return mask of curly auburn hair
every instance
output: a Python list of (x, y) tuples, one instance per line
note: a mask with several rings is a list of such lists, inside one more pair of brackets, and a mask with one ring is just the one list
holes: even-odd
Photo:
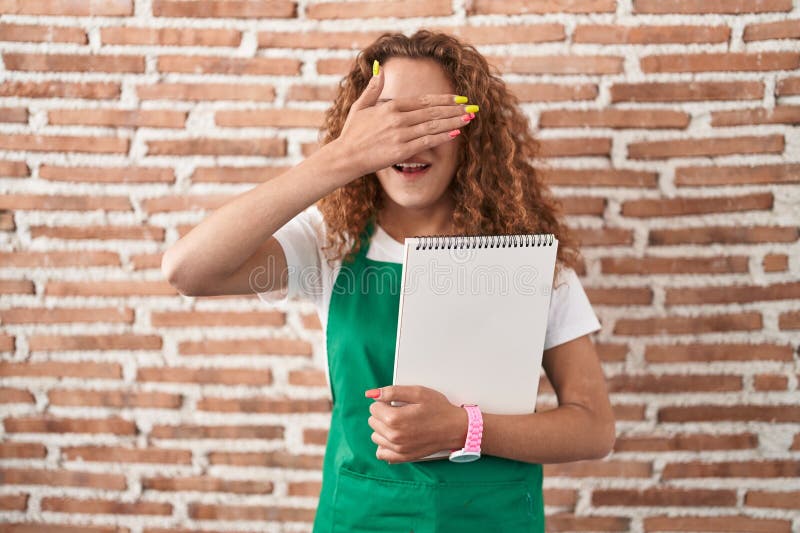
[[(480, 105), (480, 119), (463, 131), (465, 149), (459, 151), (457, 170), (449, 187), (455, 201), (453, 220), (457, 235), (553, 233), (559, 241), (557, 256), (557, 273), (563, 265), (574, 269), (581, 258), (575, 239), (561, 218), (561, 203), (553, 197), (537, 170), (528, 162), (539, 154), (539, 144), (530, 133), (528, 120), (518, 106), (518, 98), (507, 89), (498, 72), (473, 46), (464, 44), (453, 35), (421, 29), (410, 37), (400, 33), (384, 33), (359, 53), (351, 70), (342, 80), (332, 106), (328, 109), (320, 133), (322, 146), (334, 140), (340, 135), (352, 105), (366, 87), (372, 76), (372, 62), (376, 59), (382, 64), (391, 57), (426, 58), (438, 61), (453, 84), (456, 94), (471, 94), (471, 102)], [(360, 238), (348, 243), (348, 236), (361, 235), (369, 222), (376, 219), (382, 204), (381, 186), (374, 172), (356, 179), (316, 202), (327, 227), (326, 249), (334, 250), (332, 257), (350, 261), (361, 246)]]

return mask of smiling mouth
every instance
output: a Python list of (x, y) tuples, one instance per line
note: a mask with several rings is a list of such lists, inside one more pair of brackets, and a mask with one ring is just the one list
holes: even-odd
[(421, 166), (405, 167), (401, 165), (392, 165), (392, 168), (397, 172), (403, 175), (409, 176), (421, 174), (427, 171), (431, 166), (430, 164), (425, 164), (427, 165)]

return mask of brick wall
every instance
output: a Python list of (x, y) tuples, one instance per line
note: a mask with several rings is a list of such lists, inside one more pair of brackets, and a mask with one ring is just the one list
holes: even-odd
[[(275, 1), (77, 0), (0, 0), (0, 239), (2, 426), (0, 430), (0, 520), (5, 531), (155, 532), (200, 530), (308, 531), (314, 514), (330, 410), (320, 356), (322, 333), (311, 302), (296, 302), (284, 313), (249, 297), (188, 298), (178, 295), (159, 271), (161, 252), (228, 198), (280, 173), (313, 151), (323, 111), (356, 51), (385, 30), (446, 29), (476, 45), (502, 72), (528, 112), (552, 169), (547, 172), (582, 239), (586, 263), (580, 274), (604, 326), (596, 336), (619, 421), (616, 450), (607, 460), (546, 467), (546, 500), (550, 531), (800, 531), (800, 404), (798, 400), (800, 317), (800, 131), (800, 2), (788, 0), (434, 0), (377, 4)], [(543, 405), (554, 402), (544, 386)]]

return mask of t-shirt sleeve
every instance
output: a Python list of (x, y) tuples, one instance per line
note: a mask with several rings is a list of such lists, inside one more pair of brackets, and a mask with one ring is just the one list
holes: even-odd
[(548, 349), (587, 334), (601, 329), (601, 325), (596, 315), (577, 275), (572, 268), (562, 268), (562, 274), (552, 292), (549, 310), (548, 323), (545, 337), (544, 350)]
[(256, 293), (261, 301), (272, 304), (284, 304), (290, 299), (296, 297), (306, 297), (315, 301), (321, 296), (321, 243), (324, 238), (324, 228), (323, 217), (316, 206), (312, 205), (291, 219), (273, 234), (281, 246), (286, 257), (288, 273), (288, 281), (286, 289), (269, 290)]

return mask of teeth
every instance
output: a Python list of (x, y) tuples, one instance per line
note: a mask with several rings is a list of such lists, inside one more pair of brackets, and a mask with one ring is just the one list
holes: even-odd
[(411, 164), (401, 164), (395, 165), (402, 168), (417, 168), (429, 166), (427, 164), (417, 163), (413, 163)]

